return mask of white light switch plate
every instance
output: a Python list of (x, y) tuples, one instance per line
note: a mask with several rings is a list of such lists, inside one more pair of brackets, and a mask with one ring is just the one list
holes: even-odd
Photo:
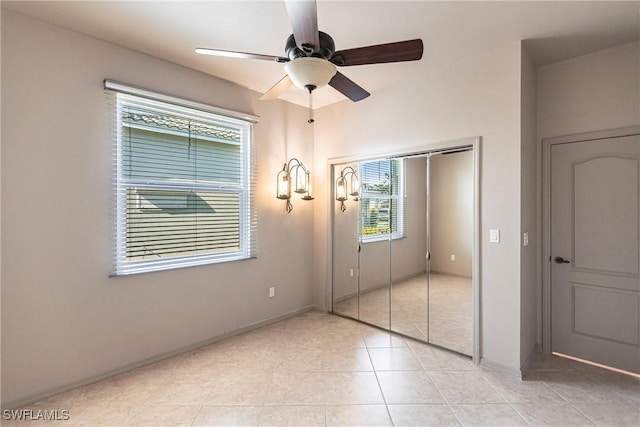
[(492, 243), (500, 243), (500, 230), (498, 229), (490, 229), (489, 242)]

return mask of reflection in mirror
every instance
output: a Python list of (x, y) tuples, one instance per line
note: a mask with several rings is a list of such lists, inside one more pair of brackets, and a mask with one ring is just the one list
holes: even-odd
[(391, 268), (392, 278), (391, 301), (391, 330), (425, 341), (428, 341), (428, 317), (427, 313), (428, 303), (427, 264), (426, 256), (428, 247), (426, 226), (427, 222), (427, 157), (414, 157), (395, 161), (403, 163), (402, 202), (399, 206), (398, 221), (402, 221), (403, 235), (391, 240)]
[(359, 214), (360, 264), (360, 320), (386, 329), (390, 328), (390, 260), (389, 243), (391, 236), (402, 232), (396, 220), (396, 208), (399, 197), (399, 190), (398, 181), (400, 174), (398, 161), (380, 160), (360, 163), (359, 168), (361, 187)]
[(473, 302), (472, 279), (474, 195), (473, 151), (457, 152), (430, 156), (428, 169), (429, 213), (429, 243), (431, 255), (429, 281), (428, 332), (429, 342), (467, 355), (473, 354)]
[[(333, 312), (357, 319), (359, 310), (358, 299), (358, 219), (359, 211), (357, 201), (349, 200), (347, 192), (345, 194), (339, 193), (335, 188), (336, 196), (345, 196), (345, 201), (333, 199), (333, 216), (334, 220), (333, 235)], [(334, 184), (341, 175), (344, 168), (352, 166), (346, 165), (333, 165)], [(357, 198), (352, 196), (351, 199)]]
[[(336, 185), (333, 203), (333, 311), (376, 326), (468, 355), (473, 355), (473, 301), (472, 270), (474, 235), (475, 172), (473, 147), (459, 148), (449, 151), (442, 151), (334, 166), (334, 184), (342, 183), (341, 189)], [(354, 181), (338, 180), (346, 171), (353, 171)], [(357, 182), (360, 191), (355, 192), (351, 182)], [(344, 198), (346, 210), (340, 209)]]

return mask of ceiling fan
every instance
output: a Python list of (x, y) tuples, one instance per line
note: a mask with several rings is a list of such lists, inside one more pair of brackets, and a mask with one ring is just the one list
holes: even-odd
[(286, 57), (197, 47), (196, 52), (200, 54), (238, 58), (266, 60), (283, 63), (287, 75), (260, 97), (261, 100), (275, 99), (293, 85), (308, 90), (310, 99), (310, 114), (309, 123), (313, 122), (312, 113), (312, 91), (328, 84), (354, 102), (359, 101), (371, 95), (367, 91), (338, 71), (337, 67), (421, 60), (423, 52), (423, 44), (421, 39), (410, 40), (336, 51), (334, 41), (330, 35), (318, 30), (316, 0), (284, 0), (293, 32), (287, 39), (285, 47)]

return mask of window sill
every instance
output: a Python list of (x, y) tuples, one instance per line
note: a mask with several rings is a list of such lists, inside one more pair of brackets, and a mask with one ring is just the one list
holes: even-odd
[(175, 263), (170, 265), (166, 264), (162, 265), (151, 265), (145, 266), (127, 267), (119, 271), (114, 272), (109, 275), (110, 278), (115, 278), (140, 274), (147, 273), (168, 271), (190, 267), (204, 266), (209, 265), (222, 264), (232, 262), (251, 260), (258, 257), (254, 255), (255, 256), (239, 257), (229, 257), (214, 259), (202, 260), (187, 262)]
[(390, 239), (388, 235), (384, 236), (368, 238), (362, 238), (361, 243), (362, 244), (375, 243), (385, 241), (406, 239), (406, 236), (402, 235), (392, 235)]

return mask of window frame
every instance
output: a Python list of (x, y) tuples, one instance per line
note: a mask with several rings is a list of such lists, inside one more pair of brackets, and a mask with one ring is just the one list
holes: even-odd
[[(114, 227), (112, 276), (118, 276), (248, 259), (255, 258), (255, 238), (256, 234), (254, 160), (252, 134), (252, 124), (257, 122), (257, 117), (241, 113), (236, 113), (211, 106), (126, 86), (115, 82), (105, 81), (114, 130), (114, 174), (112, 188), (114, 211)], [(167, 114), (177, 115), (195, 120), (205, 120), (238, 129), (240, 133), (240, 182), (236, 184), (215, 182), (211, 183), (198, 182), (195, 176), (190, 182), (158, 180), (132, 179), (124, 176), (123, 155), (124, 151), (123, 122), (122, 105), (150, 106)], [(192, 193), (203, 191), (222, 193), (227, 191), (239, 195), (238, 229), (232, 228), (239, 233), (239, 248), (218, 253), (211, 253), (170, 256), (139, 260), (127, 260), (127, 194), (130, 189), (145, 191)]]

